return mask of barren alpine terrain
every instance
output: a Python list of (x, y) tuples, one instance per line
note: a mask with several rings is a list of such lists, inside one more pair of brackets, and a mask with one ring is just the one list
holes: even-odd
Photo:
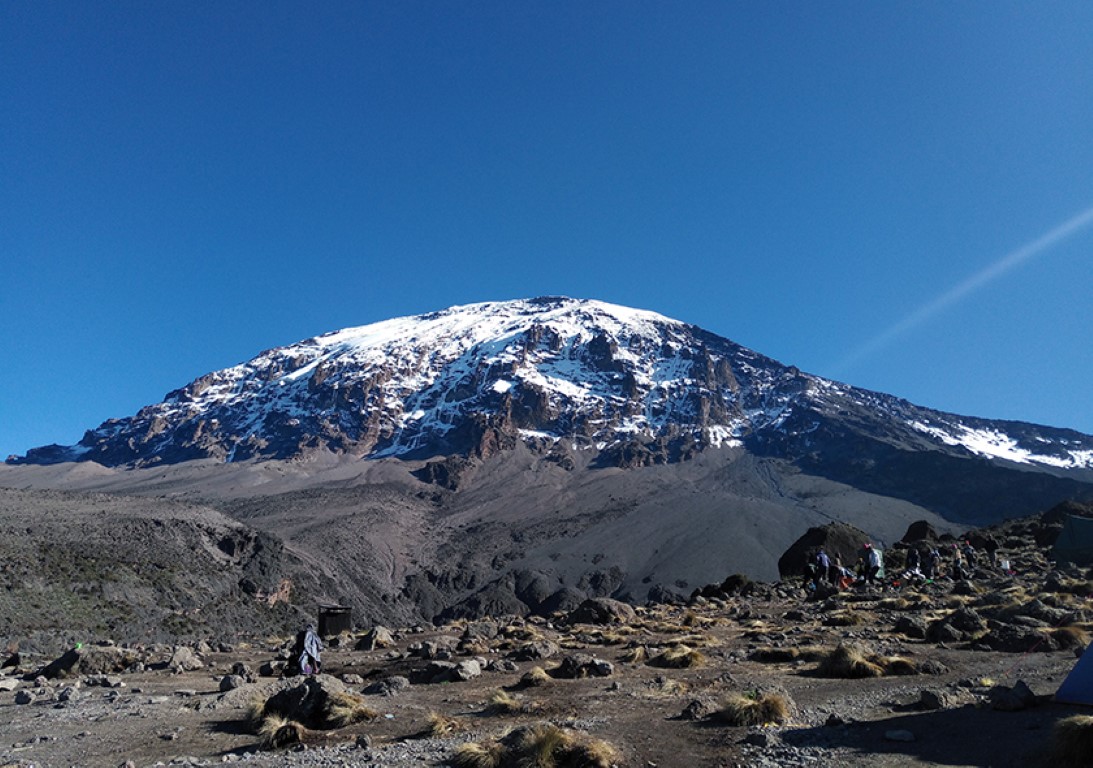
[(321, 675), (311, 677), (284, 675), (294, 638), (275, 635), (228, 641), (215, 637), (186, 645), (85, 643), (62, 654), (9, 649), (0, 681), (0, 766), (206, 765), (233, 762), (255, 765), (340, 766), (516, 765), (659, 766), (1017, 766), (1065, 764), (1053, 745), (1054, 724), (1087, 709), (1051, 701), (1088, 639), (1090, 574), (1078, 567), (1051, 568), (1047, 516), (1009, 523), (989, 533), (1000, 545), (992, 560), (983, 551), (962, 579), (951, 561), (941, 564), (951, 576), (910, 583), (898, 575), (902, 550), (890, 550), (889, 577), (878, 584), (805, 591), (802, 579), (757, 584), (739, 576), (696, 590), (684, 604), (651, 604), (637, 608), (602, 597), (548, 617), (496, 616), (435, 626), (360, 626), (327, 639)]

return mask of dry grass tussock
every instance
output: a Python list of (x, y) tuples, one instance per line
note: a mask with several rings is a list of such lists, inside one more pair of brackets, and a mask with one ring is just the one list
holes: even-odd
[(1082, 768), (1090, 765), (1090, 757), (1093, 753), (1093, 716), (1083, 715), (1076, 715), (1059, 721), (1055, 724), (1052, 734), (1050, 747), (1051, 759), (1050, 764), (1056, 768)]
[(770, 724), (782, 724), (788, 719), (790, 708), (789, 700), (778, 694), (764, 694), (748, 695), (733, 692), (723, 701), (720, 708), (711, 715), (712, 718), (731, 726), (750, 726)]
[(458, 647), (459, 651), (467, 655), (488, 655), (492, 650), (491, 646), (487, 640), (481, 639), (472, 639), (461, 642)]
[(700, 667), (706, 664), (706, 657), (702, 652), (685, 645), (681, 645), (667, 649), (647, 663), (651, 665), (666, 668), (679, 669)]
[(265, 707), (267, 698), (265, 694), (261, 692), (256, 692), (249, 699), (245, 708), (245, 720), (253, 732), (259, 732), (265, 720)]
[(680, 696), (688, 692), (690, 688), (686, 682), (670, 678), (659, 676), (647, 684), (647, 691), (644, 697), (653, 699), (672, 698)]
[(459, 745), (456, 749), (451, 762), (455, 768), (501, 768), (502, 762), (506, 757), (507, 751), (503, 745), (496, 741), (472, 742)]
[(547, 723), (517, 729), (499, 741), (464, 744), (457, 748), (452, 764), (458, 768), (500, 768), (504, 766), (518, 766), (529, 768), (609, 768), (619, 760), (618, 751), (609, 743), (592, 737), (587, 734), (563, 728)]
[(332, 727), (339, 728), (363, 721), (371, 721), (377, 719), (381, 713), (366, 705), (363, 697), (357, 694), (346, 692), (337, 692), (330, 696), (324, 712), (324, 721)]
[(1064, 578), (1060, 581), (1060, 585), (1065, 593), (1082, 597), (1087, 597), (1093, 595), (1093, 581), (1081, 579)]
[(797, 661), (819, 661), (828, 652), (826, 649), (810, 646), (801, 647), (769, 648), (760, 648), (751, 654), (750, 659), (760, 663), (783, 663)]
[(1086, 648), (1089, 644), (1090, 636), (1084, 628), (1074, 625), (1070, 625), (1057, 628), (1050, 631), (1051, 636), (1059, 645), (1062, 649), (1081, 648)]
[(541, 667), (534, 666), (520, 678), (520, 685), (524, 687), (535, 687), (540, 686), (552, 680), (549, 674)]
[(486, 713), (494, 715), (514, 715), (527, 713), (536, 709), (535, 705), (509, 693), (500, 689), (492, 695), (486, 708)]
[(902, 611), (917, 610), (931, 605), (933, 601), (929, 596), (919, 593), (907, 593), (896, 597), (891, 597), (880, 600), (877, 604), (878, 609)]
[(645, 663), (648, 659), (648, 649), (644, 646), (637, 646), (627, 650), (619, 656), (618, 660), (623, 663), (629, 663), (638, 664)]
[(433, 737), (442, 737), (447, 736), (465, 729), (465, 723), (461, 719), (445, 715), (438, 712), (433, 711), (428, 713), (427, 718), (428, 725), (427, 730), (428, 734)]
[[(312, 725), (321, 729), (332, 729), (341, 728), (355, 723), (377, 719), (380, 713), (366, 704), (362, 696), (349, 692), (336, 692), (330, 695)], [(266, 711), (267, 699), (265, 694), (256, 693), (249, 701), (246, 707), (245, 720), (253, 731), (261, 733), (272, 719), (283, 719), (282, 714)]]
[(715, 645), (716, 641), (711, 635), (699, 633), (690, 633), (677, 638), (670, 638), (663, 641), (660, 645), (664, 647), (675, 647), (679, 646), (700, 647), (709, 647)]
[(875, 654), (869, 654), (856, 647), (845, 645), (840, 645), (820, 659), (816, 673), (824, 677), (847, 679), (878, 677), (889, 675), (904, 675), (917, 674), (917, 668), (912, 661), (899, 657), (887, 657)]
[(263, 720), (258, 730), (260, 749), (265, 750), (281, 749), (302, 742), (306, 734), (306, 730), (300, 723), (278, 716), (271, 716)]
[(945, 604), (948, 608), (955, 609), (959, 609), (973, 604), (977, 602), (978, 596), (974, 595), (949, 595), (945, 600)]
[(627, 641), (630, 635), (635, 633), (629, 628), (608, 631), (602, 630), (595, 630), (568, 635), (560, 640), (560, 646), (569, 649), (580, 649), (592, 645), (618, 645)]
[(823, 620), (823, 625), (831, 627), (849, 627), (862, 625), (866, 620), (860, 611), (852, 610), (846, 610), (833, 613)]

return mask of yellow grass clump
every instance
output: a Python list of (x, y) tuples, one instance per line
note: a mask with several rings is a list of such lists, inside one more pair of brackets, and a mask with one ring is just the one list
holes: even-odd
[(1082, 627), (1072, 625), (1057, 628), (1051, 631), (1051, 636), (1058, 644), (1062, 649), (1081, 648), (1086, 648), (1089, 644), (1089, 634)]
[(435, 711), (430, 711), (427, 716), (428, 727), (427, 731), (431, 737), (441, 737), (453, 734), (464, 729), (464, 723), (460, 719), (448, 716)]
[(533, 667), (521, 677), (520, 684), (524, 687), (535, 687), (540, 686), (548, 682), (552, 679), (548, 673), (540, 666)]
[(816, 673), (824, 677), (847, 679), (877, 677), (889, 675), (914, 675), (920, 672), (912, 660), (900, 657), (889, 657), (867, 653), (856, 647), (847, 645), (840, 645), (820, 658)]
[(492, 714), (505, 715), (517, 714), (523, 711), (524, 706), (520, 699), (505, 691), (501, 690), (494, 693), (491, 698), (487, 707), (487, 711)]
[(611, 744), (583, 733), (559, 727), (548, 722), (518, 729), (502, 739), (459, 745), (451, 762), (457, 768), (500, 768), (504, 766), (519, 766), (523, 768), (610, 768), (619, 761), (619, 753)]
[(792, 646), (781, 648), (766, 647), (757, 649), (748, 657), (753, 661), (761, 663), (783, 663), (797, 661), (818, 661), (826, 655), (825, 649), (812, 646)]
[(678, 669), (702, 667), (706, 662), (706, 657), (701, 652), (686, 645), (680, 645), (665, 650), (664, 652), (650, 660), (649, 664), (660, 667)]
[(732, 726), (749, 726), (784, 723), (789, 717), (790, 705), (786, 698), (778, 694), (747, 695), (733, 692), (724, 700), (718, 710), (711, 715), (714, 719)]
[(258, 732), (260, 738), (259, 747), (263, 750), (271, 750), (280, 749), (302, 742), (307, 730), (300, 723), (278, 716), (271, 716), (263, 720)]
[(825, 677), (847, 679), (858, 678), (879, 677), (884, 675), (884, 668), (871, 659), (860, 650), (851, 646), (840, 645), (821, 659), (816, 672)]
[(619, 656), (619, 661), (625, 663), (633, 663), (637, 664), (644, 663), (648, 660), (648, 649), (644, 646), (636, 646), (627, 650)]
[(1059, 721), (1055, 724), (1052, 734), (1050, 747), (1051, 765), (1057, 768), (1084, 768), (1090, 764), (1090, 755), (1093, 755), (1093, 716), (1083, 715), (1075, 715)]
[(456, 768), (500, 768), (507, 752), (503, 745), (496, 741), (464, 743), (458, 746), (452, 759), (452, 765)]
[(860, 612), (853, 610), (846, 610), (830, 614), (823, 622), (824, 626), (839, 627), (845, 627), (858, 626), (864, 623), (865, 619)]
[(564, 766), (580, 766), (584, 768), (610, 768), (618, 759), (617, 750), (609, 743), (578, 732), (547, 723), (524, 729), (513, 742), (510, 752), (516, 764), (532, 766), (536, 768), (560, 768)]
[(366, 705), (362, 696), (348, 692), (338, 692), (330, 695), (324, 714), (324, 721), (332, 727), (339, 728), (363, 721), (371, 721), (377, 719), (380, 713), (376, 710)]

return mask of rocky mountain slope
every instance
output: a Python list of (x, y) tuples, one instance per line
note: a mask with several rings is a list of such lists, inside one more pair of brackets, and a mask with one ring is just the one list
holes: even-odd
[(883, 543), (894, 541), (916, 519), (948, 531), (1042, 511), (1065, 499), (1093, 500), (1093, 437), (1062, 429), (950, 415), (803, 373), (693, 326), (648, 312), (591, 301), (545, 298), (473, 305), (336, 332), (266, 352), (246, 363), (206, 375), (128, 418), (107, 421), (73, 446), (36, 448), (0, 467), (0, 487), (64, 490), (199, 503), (281, 543), (310, 586), (299, 599), (352, 604), (358, 616), (398, 623), (443, 617), (553, 609), (587, 597), (609, 595), (637, 601), (683, 592), (737, 570), (757, 578), (775, 579), (779, 555), (808, 528), (841, 519)]
[(484, 457), (521, 442), (547, 452), (560, 445), (605, 453), (601, 463), (634, 466), (685, 459), (708, 447), (740, 446), (769, 455), (804, 459), (847, 437), (860, 436), (901, 449), (985, 459), (1047, 470), (1079, 471), (1093, 480), (1093, 438), (1072, 431), (954, 416), (806, 374), (694, 326), (648, 312), (599, 302), (549, 298), (476, 304), (339, 331), (262, 353), (244, 364), (205, 375), (129, 418), (108, 420), (73, 446), (46, 446), (8, 460), (14, 463), (94, 461), (107, 466), (146, 466), (204, 458), (232, 462), (255, 458), (289, 460), (321, 449), (366, 458), (394, 457), (415, 458), (455, 454)]

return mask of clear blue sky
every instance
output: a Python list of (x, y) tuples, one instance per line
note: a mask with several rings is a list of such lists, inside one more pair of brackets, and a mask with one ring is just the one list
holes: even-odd
[(1093, 208), (1093, 2), (517, 2), (117, 2), (5, 0), (0, 10), (0, 457), (51, 442), (72, 443), (106, 418), (126, 416), (200, 375), (321, 332), (475, 301), (563, 294), (654, 310), (707, 328), (788, 364), (952, 412), (1065, 426), (1093, 434), (1093, 227), (1085, 220), (1030, 254), (1019, 250)]

